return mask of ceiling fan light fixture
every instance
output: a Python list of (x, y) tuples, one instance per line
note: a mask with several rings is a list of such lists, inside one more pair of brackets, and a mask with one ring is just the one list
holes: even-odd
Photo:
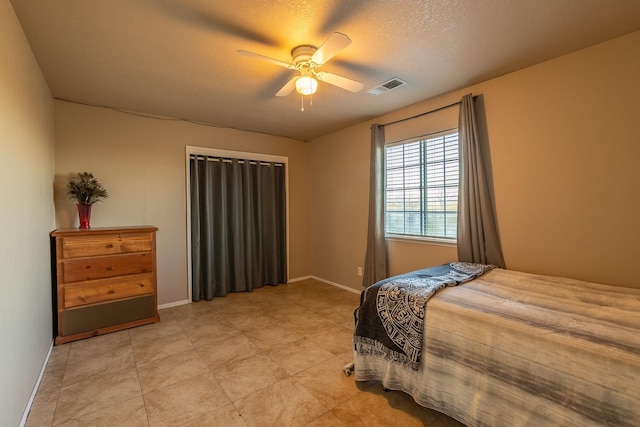
[(244, 50), (237, 50), (240, 54), (269, 62), (287, 69), (299, 72), (299, 74), (291, 78), (275, 95), (279, 97), (286, 97), (295, 89), (302, 97), (304, 103), (304, 97), (316, 93), (318, 86), (318, 80), (351, 92), (359, 92), (363, 87), (363, 83), (331, 73), (317, 70), (351, 43), (351, 39), (343, 33), (333, 32), (318, 49), (311, 45), (298, 45), (291, 50), (292, 64)]
[(318, 83), (316, 79), (309, 75), (304, 75), (296, 80), (295, 84), (297, 92), (304, 96), (313, 94), (317, 91)]

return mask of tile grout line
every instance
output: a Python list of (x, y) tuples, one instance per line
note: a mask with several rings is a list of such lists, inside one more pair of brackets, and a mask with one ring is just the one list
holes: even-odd
[(136, 370), (136, 374), (138, 382), (138, 385), (140, 389), (140, 396), (142, 399), (143, 409), (144, 407), (145, 418), (148, 426), (152, 426), (150, 421), (147, 407), (147, 402), (145, 398), (144, 392), (142, 387), (142, 383), (140, 379), (140, 375), (138, 363), (136, 359), (136, 354), (133, 347), (133, 340), (131, 334), (131, 330), (127, 330), (129, 338), (129, 344), (131, 348), (132, 356), (134, 361), (134, 365)]

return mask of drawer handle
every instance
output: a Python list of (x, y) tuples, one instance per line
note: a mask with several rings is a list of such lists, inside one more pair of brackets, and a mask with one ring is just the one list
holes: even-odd
[(139, 287), (143, 287), (146, 285), (143, 283), (138, 284), (141, 286)]
[(113, 266), (108, 266), (107, 269), (109, 271), (114, 271), (115, 269), (115, 267)]
[(114, 294), (116, 291), (113, 289), (111, 289), (107, 292), (110, 294)]
[(112, 244), (108, 244), (107, 243), (106, 248), (110, 249), (114, 247), (114, 245)]

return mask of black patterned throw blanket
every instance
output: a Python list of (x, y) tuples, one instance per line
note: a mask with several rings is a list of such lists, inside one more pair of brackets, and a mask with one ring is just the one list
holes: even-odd
[(354, 312), (356, 325), (354, 338), (355, 350), (360, 354), (369, 354), (383, 357), (388, 360), (418, 369), (422, 347), (424, 322), (427, 301), (438, 291), (446, 287), (459, 285), (474, 279), (496, 267), (491, 265), (457, 262), (428, 268), (385, 279), (369, 287), (362, 292), (360, 307)]

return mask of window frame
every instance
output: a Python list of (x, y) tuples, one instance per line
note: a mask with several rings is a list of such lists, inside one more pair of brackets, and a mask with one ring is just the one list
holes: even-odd
[[(384, 194), (385, 239), (393, 241), (404, 241), (422, 244), (436, 245), (453, 247), (457, 246), (457, 237), (433, 236), (421, 234), (406, 234), (387, 231), (387, 216), (388, 174), (387, 149), (391, 147), (426, 141), (427, 140), (440, 137), (445, 137), (453, 134), (457, 134), (457, 156), (456, 160), (459, 168), (460, 154), (459, 131), (457, 127), (451, 128), (427, 134), (398, 141), (386, 144), (384, 152), (385, 157), (384, 164), (385, 171)], [(420, 206), (421, 204), (420, 217), (427, 215), (428, 211), (425, 209), (426, 200), (423, 194), (425, 187), (421, 177), (420, 187), (421, 189), (421, 195)], [(424, 159), (421, 155), (420, 168), (421, 174), (427, 171), (423, 161)], [(459, 169), (458, 170), (457, 179), (458, 193), (455, 200), (459, 197)], [(456, 204), (456, 222), (459, 213)], [(444, 181), (442, 188), (446, 188), (448, 184)], [(441, 164), (445, 163), (446, 167), (446, 160), (442, 160)], [(422, 153), (423, 147), (421, 144), (420, 150)], [(446, 209), (444, 212), (446, 216)], [(403, 189), (407, 188), (403, 186)]]

